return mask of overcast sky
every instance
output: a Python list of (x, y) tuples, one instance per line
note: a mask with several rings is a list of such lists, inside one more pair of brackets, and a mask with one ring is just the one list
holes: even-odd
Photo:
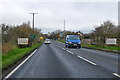
[(84, 33), (87, 33), (94, 29), (94, 27), (100, 25), (103, 21), (110, 20), (116, 24), (117, 24), (118, 20), (118, 1), (113, 0), (109, 0), (109, 3), (108, 0), (102, 0), (102, 3), (101, 0), (92, 0), (90, 3), (90, 0), (84, 0), (86, 1), (80, 0), (70, 0), (68, 3), (68, 0), (61, 1), (53, 0), (52, 1), (44, 0), (44, 3), (43, 0), (39, 1), (40, 0), (33, 1), (35, 0), (25, 0), (27, 1), (21, 0), (2, 0), (4, 1), (0, 1), (0, 19), (1, 23), (11, 24), (11, 25), (15, 24), (16, 25), (21, 24), (24, 22), (30, 21), (32, 25), (32, 15), (28, 13), (32, 12), (36, 12), (39, 14), (35, 15), (35, 27), (42, 29), (43, 34), (44, 33), (51, 32), (55, 30), (63, 30), (64, 26), (63, 25), (63, 20), (67, 21), (66, 22), (66, 30), (76, 31), (80, 31), (79, 30)]

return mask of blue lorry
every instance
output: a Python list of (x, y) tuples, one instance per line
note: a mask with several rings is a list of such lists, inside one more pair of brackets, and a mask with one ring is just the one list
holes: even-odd
[(77, 35), (67, 35), (66, 38), (65, 43), (65, 47), (69, 47), (67, 48), (72, 47), (76, 47), (81, 48), (81, 41), (79, 36)]

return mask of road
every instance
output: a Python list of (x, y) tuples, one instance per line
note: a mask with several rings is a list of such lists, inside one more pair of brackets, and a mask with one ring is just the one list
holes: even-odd
[(36, 52), (26, 61), (9, 76), (9, 78), (116, 78), (120, 76), (116, 74), (118, 73), (118, 55), (113, 53), (106, 52), (94, 50), (87, 49), (83, 48), (79, 49), (73, 48), (65, 48), (63, 43), (57, 42), (59, 41), (53, 41), (52, 39), (51, 44), (44, 44), (36, 50)]

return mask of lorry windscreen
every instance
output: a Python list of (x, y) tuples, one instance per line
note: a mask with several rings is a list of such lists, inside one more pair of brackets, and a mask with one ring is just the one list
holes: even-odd
[(80, 40), (80, 37), (78, 36), (69, 36), (69, 39), (72, 40)]

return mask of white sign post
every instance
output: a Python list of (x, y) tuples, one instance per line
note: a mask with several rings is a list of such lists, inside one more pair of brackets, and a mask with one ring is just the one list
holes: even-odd
[(111, 45), (116, 45), (117, 40), (114, 38), (107, 38), (106, 40), (106, 44)]

